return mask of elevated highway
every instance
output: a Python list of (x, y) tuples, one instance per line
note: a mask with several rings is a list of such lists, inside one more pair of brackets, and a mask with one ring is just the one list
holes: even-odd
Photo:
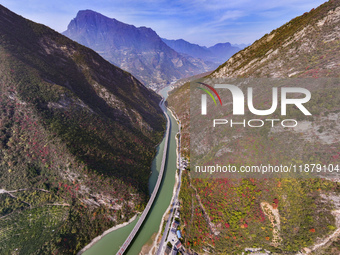
[(123, 244), (120, 248), (116, 255), (123, 255), (131, 243), (136, 234), (143, 223), (150, 209), (151, 208), (156, 197), (161, 183), (164, 171), (167, 154), (168, 143), (170, 131), (170, 126), (171, 124), (169, 116), (168, 116), (166, 107), (164, 105), (164, 99), (162, 99), (159, 105), (163, 111), (164, 114), (167, 120), (167, 126), (165, 136), (165, 142), (163, 151), (163, 155), (159, 175), (156, 184), (149, 200), (146, 206), (137, 223)]

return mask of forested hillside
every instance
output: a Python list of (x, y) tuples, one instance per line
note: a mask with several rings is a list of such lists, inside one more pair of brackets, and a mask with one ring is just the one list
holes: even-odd
[(126, 221), (145, 206), (148, 195), (147, 186), (151, 163), (155, 153), (155, 147), (161, 140), (165, 126), (165, 120), (159, 105), (160, 97), (145, 87), (131, 75), (107, 62), (95, 52), (70, 40), (45, 26), (37, 24), (23, 18), (0, 6), (0, 185), (0, 254), (74, 254), (86, 245), (93, 238), (114, 225)]

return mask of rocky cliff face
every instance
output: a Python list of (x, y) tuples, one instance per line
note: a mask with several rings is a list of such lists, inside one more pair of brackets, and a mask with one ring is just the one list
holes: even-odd
[(84, 45), (93, 49), (110, 62), (123, 69), (132, 73), (148, 87), (155, 89), (178, 79), (204, 72), (211, 68), (201, 60), (184, 57), (166, 45), (156, 33), (152, 29), (144, 27), (137, 27), (120, 22), (114, 19), (111, 19), (93, 11), (88, 10), (84, 11), (79, 11), (75, 19), (70, 22), (67, 30), (63, 34), (76, 41)]

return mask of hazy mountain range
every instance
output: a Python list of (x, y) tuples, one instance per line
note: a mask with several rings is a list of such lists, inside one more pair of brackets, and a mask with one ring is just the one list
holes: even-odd
[[(212, 62), (219, 65), (223, 63), (233, 55), (242, 49), (240, 47), (231, 45), (229, 42), (225, 43), (219, 43), (215, 45), (208, 48), (204, 46), (199, 45), (190, 43), (182, 39), (176, 40), (168, 40), (163, 38), (162, 40), (169, 46), (178, 52), (184, 54), (207, 61)], [(241, 45), (243, 46), (245, 47), (245, 45)]]

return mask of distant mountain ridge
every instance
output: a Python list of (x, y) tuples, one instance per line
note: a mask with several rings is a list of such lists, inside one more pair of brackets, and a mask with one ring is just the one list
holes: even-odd
[(155, 89), (156, 88), (181, 78), (212, 70), (214, 67), (201, 60), (183, 56), (165, 44), (152, 28), (140, 27), (138, 28), (107, 17), (91, 10), (83, 10), (78, 12), (77, 16), (70, 22), (67, 29), (63, 34), (76, 41), (96, 51), (107, 60), (125, 70), (130, 72), (140, 80), (147, 86)]
[(209, 61), (217, 64), (218, 65), (223, 63), (236, 53), (242, 49), (232, 45), (228, 42), (224, 43), (219, 43), (215, 45), (208, 48), (204, 46), (201, 46), (197, 44), (193, 44), (182, 39), (174, 40), (170, 40), (163, 38), (162, 39), (167, 45), (175, 50), (180, 53), (186, 54), (194, 57), (199, 58), (205, 61)]

